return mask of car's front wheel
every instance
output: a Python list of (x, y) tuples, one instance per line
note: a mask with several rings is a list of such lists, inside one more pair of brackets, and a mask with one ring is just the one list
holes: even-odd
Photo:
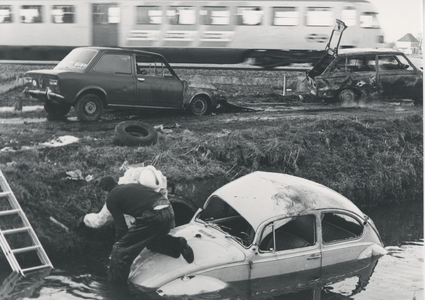
[(102, 100), (95, 94), (85, 94), (78, 100), (75, 108), (77, 117), (80, 121), (97, 121), (103, 114), (104, 110)]
[(353, 90), (349, 89), (344, 89), (339, 93), (338, 97), (340, 101), (344, 104), (354, 104), (357, 99), (357, 96)]
[(71, 106), (72, 105), (63, 104), (59, 104), (51, 102), (47, 102), (44, 104), (44, 108), (50, 120), (51, 119), (55, 119), (64, 117), (70, 110)]
[(209, 110), (209, 105), (208, 101), (205, 97), (201, 96), (197, 96), (191, 101), (189, 109), (192, 114), (199, 116), (206, 114)]

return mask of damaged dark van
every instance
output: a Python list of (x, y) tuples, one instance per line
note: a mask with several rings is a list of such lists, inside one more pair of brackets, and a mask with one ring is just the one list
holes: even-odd
[[(339, 42), (346, 27), (342, 21), (337, 20), (337, 24), (332, 33), (330, 40), (325, 49), (325, 53), (318, 63), (307, 73), (308, 87), (310, 93), (317, 97), (325, 99), (333, 99), (338, 100), (344, 103), (355, 103), (360, 100), (366, 100), (378, 99), (382, 100), (405, 99), (412, 99), (418, 104), (422, 103), (423, 97), (423, 72), (419, 69), (401, 52), (390, 49), (344, 49), (338, 51)], [(335, 48), (331, 48), (330, 44), (335, 32), (339, 32), (339, 38)]]

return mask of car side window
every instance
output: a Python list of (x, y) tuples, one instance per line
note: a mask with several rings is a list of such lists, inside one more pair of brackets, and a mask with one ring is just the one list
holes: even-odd
[(314, 215), (305, 215), (303, 216), (298, 216), (275, 221), (267, 225), (262, 232), (259, 248), (260, 252), (273, 252), (301, 248), (311, 246), (316, 243), (316, 224)]
[(118, 74), (132, 74), (131, 67), (131, 59), (130, 55), (116, 54), (104, 54), (100, 59), (96, 65), (93, 69), (93, 71), (101, 73)]
[(153, 77), (171, 77), (173, 76), (169, 69), (168, 68), (160, 58), (152, 56), (146, 55), (137, 55), (136, 58), (136, 71), (137, 75), (141, 75)]
[(409, 70), (409, 71), (413, 70), (413, 68), (409, 62), (401, 55), (379, 55), (378, 58), (379, 69), (380, 71), (399, 70)]
[(329, 243), (334, 242), (345, 241), (350, 239), (354, 239), (362, 235), (364, 227), (358, 220), (350, 216), (344, 214), (338, 213), (323, 213), (321, 222), (322, 228), (322, 239), (324, 243)]

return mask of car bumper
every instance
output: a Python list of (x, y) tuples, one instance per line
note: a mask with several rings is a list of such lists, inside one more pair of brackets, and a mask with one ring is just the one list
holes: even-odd
[(31, 96), (40, 100), (45, 101), (49, 101), (47, 100), (62, 102), (65, 98), (64, 96), (57, 93), (55, 93), (49, 88), (48, 88), (45, 90), (33, 90), (26, 88), (25, 88), (24, 92), (27, 97)]

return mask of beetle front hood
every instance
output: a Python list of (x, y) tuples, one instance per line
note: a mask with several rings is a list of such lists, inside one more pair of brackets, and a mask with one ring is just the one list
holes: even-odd
[(233, 242), (233, 240), (224, 238), (224, 235), (214, 229), (205, 227), (201, 224), (192, 222), (172, 230), (170, 234), (174, 236), (185, 237), (189, 245), (193, 249), (194, 255), (194, 262), (190, 264), (181, 256), (178, 259), (158, 253), (155, 253), (145, 248), (134, 261), (131, 267), (130, 274), (128, 280), (137, 287), (146, 288), (158, 288), (171, 281), (186, 275), (199, 274), (203, 271), (213, 267), (241, 261), (245, 260), (245, 254)]

